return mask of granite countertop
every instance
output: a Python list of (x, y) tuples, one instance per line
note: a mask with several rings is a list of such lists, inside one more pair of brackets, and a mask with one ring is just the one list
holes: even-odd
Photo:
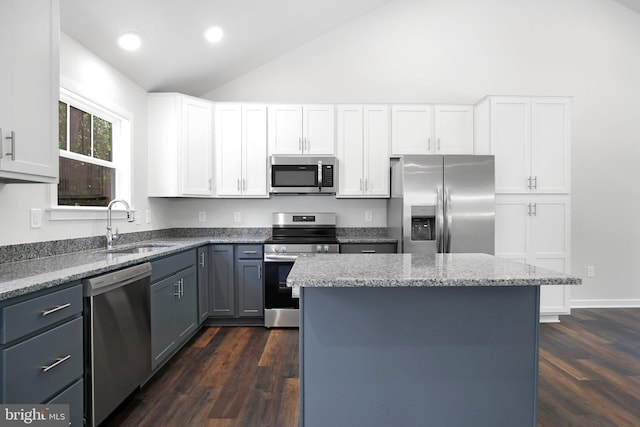
[(0, 301), (44, 289), (50, 288), (76, 280), (94, 276), (151, 260), (208, 244), (263, 244), (265, 237), (253, 235), (233, 235), (229, 236), (213, 236), (158, 239), (143, 241), (125, 245), (115, 245), (116, 249), (144, 245), (156, 245), (153, 251), (144, 253), (118, 253), (108, 252), (104, 249), (96, 249), (23, 261), (0, 264)]
[[(102, 249), (91, 249), (30, 259), (21, 261), (0, 263), (0, 301), (42, 290), (52, 288), (73, 281), (102, 274), (207, 244), (262, 244), (270, 235), (270, 229), (244, 229), (238, 232), (226, 230), (214, 230), (213, 234), (199, 235), (202, 231), (197, 229), (194, 230), (178, 230), (184, 237), (168, 237), (137, 241), (133, 243), (119, 245), (115, 247), (125, 247), (149, 244), (164, 244), (168, 246), (158, 247), (150, 252), (136, 254), (124, 253), (109, 253)], [(339, 238), (340, 243), (396, 243), (397, 241), (386, 236), (386, 229), (340, 229), (342, 234)], [(54, 244), (50, 249), (55, 250), (58, 246)], [(78, 243), (73, 240), (72, 245)]]
[(483, 254), (441, 254), (425, 255), (403, 254), (324, 254), (298, 258), (288, 276), (287, 285), (294, 288), (294, 294), (301, 287), (418, 287), (487, 286), (577, 285), (582, 282), (580, 278)]
[(367, 244), (375, 244), (390, 243), (397, 244), (399, 240), (386, 236), (373, 236), (351, 235), (337, 236), (339, 243), (344, 244), (352, 243)]

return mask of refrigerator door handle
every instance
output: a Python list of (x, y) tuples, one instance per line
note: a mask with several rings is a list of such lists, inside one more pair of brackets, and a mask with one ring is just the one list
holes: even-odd
[(445, 215), (444, 217), (445, 225), (444, 234), (445, 232), (444, 241), (444, 248), (443, 253), (451, 253), (451, 229), (453, 221), (451, 213), (451, 193), (450, 189), (446, 188), (444, 190), (444, 211)]
[(444, 224), (445, 220), (444, 215), (444, 198), (443, 191), (442, 187), (437, 186), (436, 211), (436, 249), (437, 253), (444, 253)]

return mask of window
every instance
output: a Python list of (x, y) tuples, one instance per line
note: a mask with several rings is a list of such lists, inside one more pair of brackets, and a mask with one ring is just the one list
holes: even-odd
[(59, 183), (57, 187), (57, 208), (74, 207), (106, 207), (113, 198), (129, 198), (130, 191), (129, 162), (129, 137), (130, 123), (127, 119), (65, 90), (61, 90), (59, 105)]

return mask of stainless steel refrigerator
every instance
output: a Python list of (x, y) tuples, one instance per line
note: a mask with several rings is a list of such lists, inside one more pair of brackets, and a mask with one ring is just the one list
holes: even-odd
[(391, 197), (388, 203), (387, 218), (390, 236), (398, 239), (400, 252), (425, 254), (432, 253), (481, 253), (494, 254), (495, 186), (494, 157), (474, 155), (410, 155), (402, 157), (391, 169)]

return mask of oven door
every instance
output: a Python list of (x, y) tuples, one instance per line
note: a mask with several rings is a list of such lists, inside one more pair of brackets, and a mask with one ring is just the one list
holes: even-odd
[(292, 296), (292, 288), (286, 286), (286, 281), (287, 277), (295, 261), (295, 257), (283, 257), (283, 259), (274, 260), (265, 255), (264, 279), (265, 323), (265, 327), (297, 327), (299, 323), (298, 315), (299, 299)]

